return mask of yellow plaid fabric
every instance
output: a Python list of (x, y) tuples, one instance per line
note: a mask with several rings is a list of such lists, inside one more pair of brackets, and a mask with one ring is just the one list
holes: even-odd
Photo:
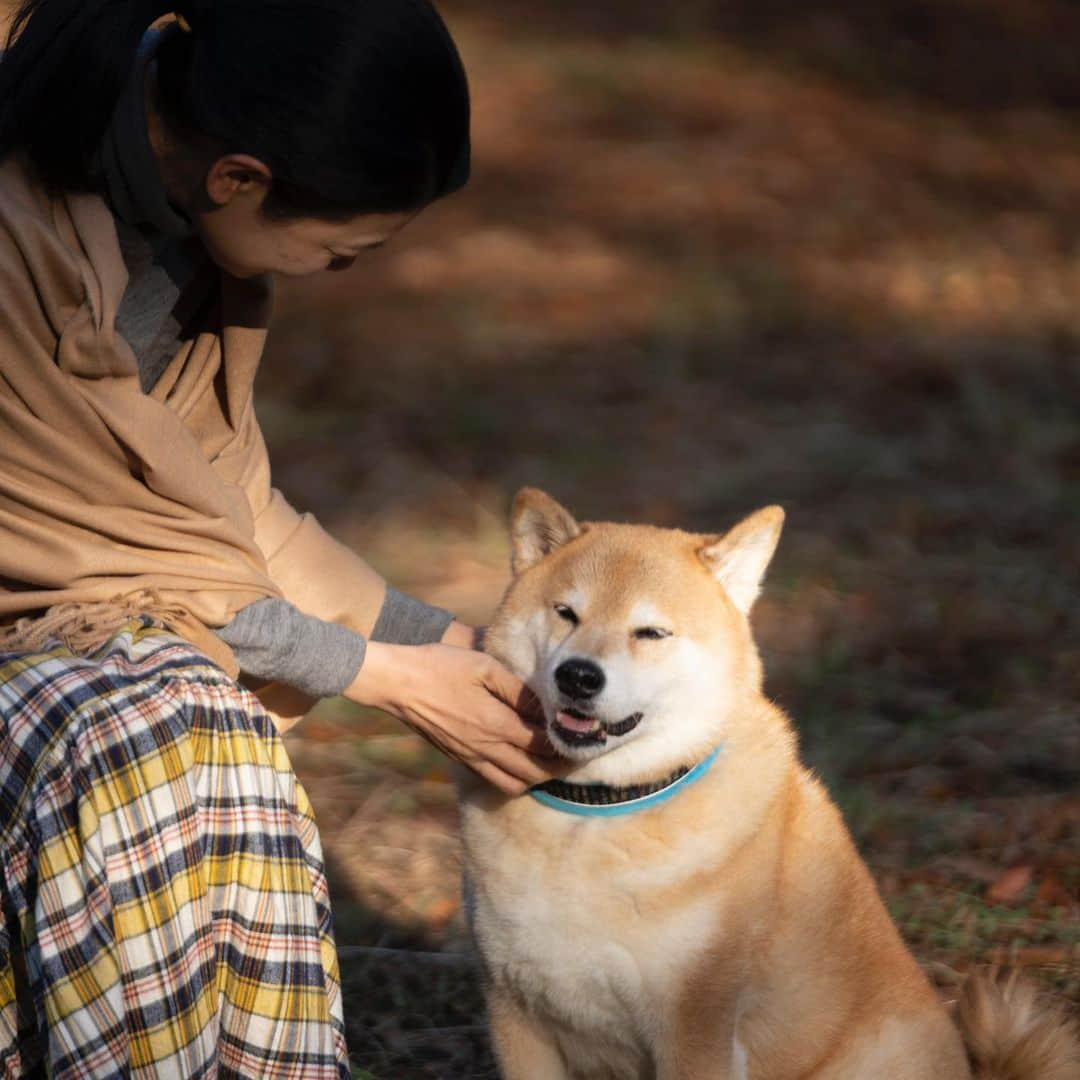
[(80, 659), (59, 645), (45, 652), (0, 657), (0, 1077), (47, 1074), (62, 1078), (169, 1077), (348, 1078), (336, 956), (320, 845), (310, 806), (270, 720), (255, 700), (186, 643), (143, 620), (123, 629), (98, 655)]

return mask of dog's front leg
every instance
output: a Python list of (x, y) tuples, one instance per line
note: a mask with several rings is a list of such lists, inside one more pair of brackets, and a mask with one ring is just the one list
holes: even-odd
[(507, 995), (493, 990), (488, 999), (491, 1036), (502, 1080), (571, 1080), (555, 1041), (538, 1021), (529, 1015)]
[(657, 1056), (657, 1080), (748, 1080), (746, 1053), (735, 1037), (736, 1015), (734, 1008), (717, 1008), (708, 1012), (695, 1009), (684, 1015), (677, 1017)]
[(660, 1061), (657, 1074), (658, 1080), (748, 1080), (745, 1052), (733, 1039), (728, 1041), (718, 1038), (707, 1046), (679, 1047), (668, 1059)]

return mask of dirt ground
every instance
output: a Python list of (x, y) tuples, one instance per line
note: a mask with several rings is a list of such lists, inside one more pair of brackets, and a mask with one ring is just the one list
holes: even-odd
[[(482, 623), (507, 581), (506, 507), (520, 484), (544, 486), (585, 519), (624, 519), (718, 531), (761, 504), (783, 503), (789, 524), (754, 619), (773, 696), (796, 718), (805, 756), (830, 784), (905, 936), (944, 994), (973, 963), (1016, 963), (1059, 993), (1080, 998), (1080, 416), (1080, 76), (1075, 59), (1080, 10), (1064, 0), (885, 0), (881, 4), (678, 1), (663, 5), (475, 0), (444, 5), (473, 80), (476, 172), (468, 191), (427, 212), (390, 246), (349, 273), (294, 283), (284, 290), (259, 398), (281, 488), (404, 588)], [(389, 1080), (493, 1078), (478, 987), (461, 926), (453, 791), (444, 762), (387, 720), (327, 701), (289, 742), (317, 810), (332, 872), (355, 1075)]]

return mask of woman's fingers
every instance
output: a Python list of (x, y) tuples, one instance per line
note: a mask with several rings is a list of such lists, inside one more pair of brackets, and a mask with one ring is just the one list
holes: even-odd
[(363, 704), (376, 705), (399, 717), (448, 755), (464, 763), (503, 792), (514, 795), (565, 772), (572, 764), (559, 757), (536, 722), (543, 717), (537, 700), (521, 681), (489, 656), (444, 645), (413, 647), (369, 643), (369, 656), (347, 695)]
[(484, 762), (473, 767), (473, 771), (495, 787), (504, 794), (511, 797), (518, 797), (524, 794), (530, 785), (488, 762)]
[(555, 765), (549, 760), (536, 758), (524, 752), (513, 750), (494, 753), (490, 756), (487, 763), (526, 787), (530, 788), (563, 775), (573, 766), (573, 762), (565, 761), (560, 765)]
[(545, 729), (532, 731), (530, 740), (521, 746), (523, 750), (540, 760), (545, 762), (547, 766), (551, 765), (552, 760), (561, 760), (562, 756), (553, 745)]
[(501, 716), (493, 719), (498, 723), (500, 732), (508, 743), (543, 758), (559, 758), (558, 753), (552, 746), (546, 735), (544, 712), (540, 701), (524, 683), (501, 665), (492, 660), (483, 673), (482, 685), (497, 701), (509, 706), (512, 711), (500, 710)]
[(512, 738), (502, 731), (489, 731), (489, 735), (495, 735), (496, 739), (488, 744), (483, 755), (504, 770), (525, 781), (531, 786), (563, 775), (574, 767), (574, 763), (560, 756), (548, 740), (545, 732), (526, 729), (527, 739), (520, 739), (522, 723), (515, 718), (512, 724), (514, 730)]
[(554, 777), (549, 763), (540, 761), (523, 752), (518, 751), (497, 754), (490, 759), (500, 768), (531, 787), (546, 782)]
[(524, 721), (517, 712), (503, 706), (499, 701), (493, 701), (491, 710), (486, 713), (486, 725), (491, 733), (510, 746), (520, 751), (529, 753), (539, 758), (556, 759), (560, 756), (547, 737), (546, 729)]
[(536, 696), (527, 686), (523, 686), (523, 691), (515, 705), (516, 712), (528, 723), (540, 726), (544, 725), (546, 720), (542, 704)]
[(522, 681), (495, 660), (490, 657), (482, 675), (482, 683), (489, 692), (514, 710), (522, 718), (536, 722), (543, 721), (543, 711), (535, 696)]

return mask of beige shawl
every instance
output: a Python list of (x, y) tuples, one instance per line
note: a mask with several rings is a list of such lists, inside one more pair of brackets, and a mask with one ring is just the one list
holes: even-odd
[[(142, 393), (133, 351), (114, 331), (114, 318), (128, 279), (111, 213), (97, 195), (50, 196), (33, 183), (18, 160), (0, 164), (0, 628), (11, 625), (62, 605), (76, 605), (99, 630), (146, 605), (235, 675), (235, 659), (207, 628), (224, 626), (242, 607), (267, 596), (283, 596), (306, 612), (369, 633), (382, 602), (386, 585), (361, 559), (329, 537), (310, 516), (299, 516), (271, 486), (266, 449), (253, 409), (252, 384), (263, 346), (270, 307), (269, 281), (223, 277), (219, 304), (200, 332), (184, 344), (150, 395)], [(24, 622), (18, 634), (32, 637), (33, 627)]]

